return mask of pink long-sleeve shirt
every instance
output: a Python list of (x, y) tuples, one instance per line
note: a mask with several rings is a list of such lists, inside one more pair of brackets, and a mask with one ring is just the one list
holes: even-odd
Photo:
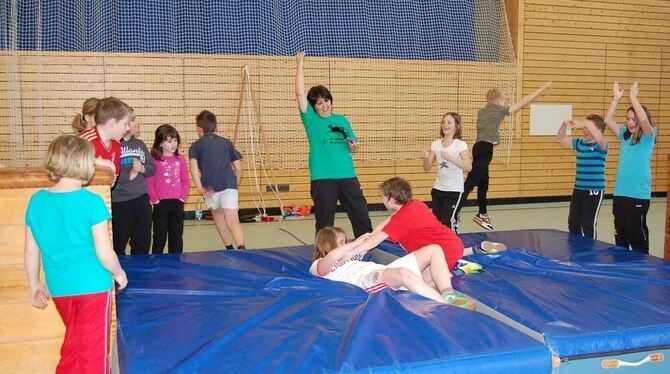
[(189, 194), (189, 173), (187, 167), (186, 160), (182, 154), (177, 156), (162, 156), (160, 160), (155, 160), (156, 170), (154, 176), (146, 178), (149, 196), (151, 200), (154, 204), (164, 199), (178, 199), (185, 202)]

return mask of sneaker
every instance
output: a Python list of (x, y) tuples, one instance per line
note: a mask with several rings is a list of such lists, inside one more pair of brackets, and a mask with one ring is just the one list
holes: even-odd
[(490, 219), (487, 214), (479, 214), (479, 213), (474, 216), (473, 221), (479, 225), (483, 228), (487, 230), (493, 230), (493, 227), (491, 223)]
[(480, 264), (462, 259), (459, 259), (456, 264), (455, 268), (451, 273), (455, 276), (460, 276), (471, 273), (475, 273), (479, 272), (483, 268)]
[(487, 255), (496, 254), (500, 252), (505, 251), (508, 247), (503, 243), (493, 242), (485, 240), (478, 245), (472, 246), (472, 250), (474, 254), (482, 254)]
[(463, 296), (461, 296), (455, 292), (450, 292), (443, 295), (444, 300), (449, 304), (454, 306), (472, 311), (476, 311), (476, 304), (473, 300)]

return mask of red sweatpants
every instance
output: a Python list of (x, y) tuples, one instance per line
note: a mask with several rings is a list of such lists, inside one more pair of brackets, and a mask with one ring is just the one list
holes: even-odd
[(100, 373), (109, 374), (111, 370), (109, 359), (109, 333), (111, 325), (111, 291), (99, 293), (73, 296), (53, 297), (54, 303), (66, 327), (65, 337), (60, 351), (61, 357), (56, 370), (56, 374), (65, 373)]

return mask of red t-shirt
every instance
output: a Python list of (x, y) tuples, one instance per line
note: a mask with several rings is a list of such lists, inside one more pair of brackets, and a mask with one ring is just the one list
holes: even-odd
[(443, 251), (448, 264), (449, 268), (453, 269), (457, 261), (462, 257), (464, 247), (462, 242), (452, 230), (440, 223), (426, 204), (419, 200), (411, 200), (405, 204), (393, 215), (388, 223), (382, 230), (384, 232), (389, 235), (389, 239), (399, 243), (410, 253), (431, 244), (439, 244)]
[(109, 147), (106, 146), (100, 137), (96, 126), (88, 130), (83, 131), (78, 134), (78, 137), (85, 139), (91, 142), (95, 150), (95, 158), (99, 157), (114, 162), (116, 169), (116, 175), (118, 178), (120, 171), (120, 163), (121, 147), (120, 142), (112, 139)]

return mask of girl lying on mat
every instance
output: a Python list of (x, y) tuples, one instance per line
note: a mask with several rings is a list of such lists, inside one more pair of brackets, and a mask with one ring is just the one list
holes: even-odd
[(327, 279), (349, 283), (362, 288), (371, 293), (386, 288), (407, 290), (433, 300), (472, 310), (477, 307), (472, 300), (456, 295), (451, 284), (451, 276), (441, 248), (437, 245), (430, 245), (413, 252), (387, 265), (378, 264), (373, 262), (361, 261), (362, 255), (370, 249), (365, 246), (361, 246), (371, 234), (364, 234), (352, 242), (347, 243), (344, 231), (337, 227), (325, 227), (316, 234), (313, 257), (313, 262), (310, 268), (311, 273)]

